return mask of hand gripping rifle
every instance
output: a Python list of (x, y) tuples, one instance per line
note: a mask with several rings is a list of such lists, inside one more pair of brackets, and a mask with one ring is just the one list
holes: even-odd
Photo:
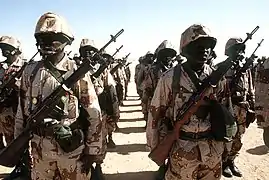
[[(234, 54), (233, 56), (229, 57), (221, 64), (217, 70), (213, 71), (211, 75), (202, 82), (196, 93), (193, 94), (186, 103), (184, 103), (177, 115), (176, 117), (177, 121), (175, 123), (174, 127), (173, 132), (167, 134), (165, 138), (150, 152), (149, 157), (151, 159), (157, 164), (160, 166), (163, 165), (168, 156), (172, 146), (176, 140), (180, 137), (180, 130), (181, 128), (190, 118), (197, 110), (201, 104), (205, 96), (209, 92), (212, 87), (216, 87), (218, 83), (237, 60), (238, 54)], [(247, 33), (247, 38), (244, 40), (243, 44), (247, 42), (248, 40), (252, 39), (252, 35), (259, 29), (258, 25), (251, 33)]]
[[(12, 141), (10, 145), (3, 150), (0, 154), (0, 165), (9, 167), (13, 167), (17, 165), (26, 149), (29, 142), (33, 136), (33, 130), (41, 124), (43, 120), (55, 106), (57, 104), (57, 100), (67, 92), (71, 93), (70, 88), (80, 79), (88, 72), (91, 67), (90, 61), (84, 61), (78, 69), (69, 77), (62, 82), (60, 86), (59, 86), (47, 97), (43, 100), (41, 104), (34, 109), (34, 110), (26, 120), (27, 124), (23, 131), (17, 138)], [(96, 53), (94, 55), (97, 59), (104, 50), (104, 49), (117, 39), (124, 31), (122, 28), (115, 36), (111, 35), (111, 40), (106, 44)]]

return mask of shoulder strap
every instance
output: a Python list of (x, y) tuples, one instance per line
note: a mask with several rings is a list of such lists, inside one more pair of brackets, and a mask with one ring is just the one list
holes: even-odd
[(189, 66), (187, 63), (182, 64), (183, 67), (185, 72), (186, 72), (193, 83), (195, 86), (197, 90), (199, 88), (202, 81), (198, 78), (194, 72)]
[(181, 64), (177, 64), (174, 68), (172, 80), (172, 107), (173, 109), (172, 122), (174, 118), (173, 116), (174, 114), (175, 100), (175, 99), (177, 95), (180, 91), (180, 84), (181, 68)]
[[(31, 102), (33, 100), (32, 97), (33, 99), (32, 94), (32, 90), (33, 86), (32, 88), (32, 83), (34, 80), (37, 74), (38, 70), (42, 67), (43, 63), (43, 61), (38, 61), (36, 65), (31, 73), (30, 77), (29, 81), (30, 79), (30, 93), (29, 91), (30, 96), (31, 100), (30, 98)], [(32, 103), (30, 103), (28, 111), (31, 112), (32, 110)]]

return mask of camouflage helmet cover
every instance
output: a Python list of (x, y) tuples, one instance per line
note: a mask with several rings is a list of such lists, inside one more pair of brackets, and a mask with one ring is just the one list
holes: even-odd
[(0, 37), (0, 47), (6, 45), (10, 46), (16, 49), (21, 53), (22, 52), (21, 45), (20, 41), (17, 39), (11, 36), (4, 36)]
[(212, 50), (215, 46), (217, 41), (211, 34), (211, 31), (206, 27), (200, 24), (194, 24), (192, 25), (184, 31), (181, 35), (180, 45), (179, 50), (182, 55), (182, 53), (183, 48), (184, 48), (192, 42), (197, 40), (198, 39), (202, 37), (203, 38), (209, 38), (207, 39), (211, 40), (212, 46)]
[(167, 41), (169, 40), (164, 40), (157, 48), (155, 51), (155, 53), (154, 53), (157, 58), (157, 54), (161, 51), (165, 49), (168, 49), (174, 52), (175, 56), (177, 52), (176, 51), (174, 47), (171, 42)]
[(74, 39), (74, 37), (66, 21), (63, 17), (58, 15), (51, 12), (47, 12), (40, 17), (36, 25), (35, 32), (35, 37), (36, 37), (40, 34), (47, 33), (51, 33), (60, 34), (64, 36), (68, 39), (69, 42), (67, 43), (71, 44)]
[(90, 47), (96, 50), (98, 50), (96, 47), (94, 40), (92, 40), (87, 38), (83, 38), (80, 44), (80, 48), (89, 46)]
[(232, 37), (234, 38), (230, 38), (227, 42), (225, 46), (225, 55), (227, 55), (228, 57), (229, 53), (229, 48), (230, 48), (235, 45), (243, 42), (243, 40), (242, 39), (237, 37)]

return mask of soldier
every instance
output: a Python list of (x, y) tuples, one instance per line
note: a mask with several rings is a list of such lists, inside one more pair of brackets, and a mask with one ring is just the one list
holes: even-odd
[(142, 95), (142, 91), (140, 85), (138, 83), (138, 75), (140, 71), (142, 65), (142, 61), (143, 57), (140, 57), (138, 61), (139, 61), (139, 64), (136, 65), (135, 70), (134, 80), (136, 85), (137, 94), (139, 95), (139, 99), (141, 99)]
[[(107, 117), (108, 138), (107, 140), (108, 144), (108, 148), (115, 148), (116, 146), (114, 140), (113, 142), (112, 133), (117, 129), (118, 129), (117, 123), (120, 117), (119, 102), (117, 96), (116, 87), (116, 83), (114, 79), (109, 70), (110, 69), (106, 69), (106, 70), (104, 73), (104, 90), (108, 97), (106, 99), (108, 100), (105, 102), (107, 109), (107, 113), (108, 119)], [(107, 59), (107, 61), (113, 62), (113, 57), (110, 55), (105, 53), (105, 54), (102, 55)], [(112, 105), (110, 106), (106, 105), (108, 104)]]
[[(125, 93), (126, 90), (127, 92), (125, 84), (126, 80), (126, 75), (124, 69), (121, 67), (119, 67), (116, 71), (116, 72), (112, 74), (114, 78), (114, 79), (116, 82), (116, 90), (119, 103), (122, 107), (123, 103), (123, 101), (125, 98), (126, 91)], [(122, 63), (121, 60), (122, 59), (118, 59), (116, 60), (117, 64), (115, 62), (114, 65), (112, 65), (113, 68), (117, 66), (118, 64)]]
[(177, 53), (172, 46), (172, 44), (166, 40), (164, 40), (158, 47), (155, 52), (156, 56), (156, 62), (151, 65), (146, 71), (148, 72), (145, 76), (145, 78), (143, 82), (143, 91), (142, 104), (145, 104), (144, 108), (142, 109), (146, 123), (147, 123), (148, 115), (148, 107), (150, 106), (151, 100), (154, 94), (154, 92), (157, 86), (158, 81), (163, 72), (167, 71), (171, 64), (172, 60), (176, 55)]
[[(1, 101), (0, 114), (0, 134), (1, 132), (0, 141), (0, 149), (4, 149), (3, 135), (8, 146), (14, 138), (14, 133), (15, 117), (16, 111), (18, 104), (18, 89), (17, 84), (13, 84), (13, 87), (8, 87), (8, 89), (1, 89), (2, 97), (3, 101)], [(21, 44), (19, 40), (13, 37), (9, 36), (2, 36), (0, 39), (0, 48), (2, 51), (2, 55), (7, 59), (1, 63), (0, 68), (0, 83), (1, 81), (0, 88), (8, 81), (13, 78), (15, 78), (14, 76), (20, 69), (23, 65), (24, 61), (22, 59), (22, 53)]]
[[(180, 48), (181, 55), (187, 58), (187, 62), (180, 64), (164, 73), (161, 77), (159, 81), (152, 99), (149, 114), (147, 130), (147, 141), (148, 145), (152, 150), (162, 140), (167, 132), (173, 128), (174, 121), (176, 121), (176, 115), (183, 105), (197, 88), (197, 83), (198, 79), (203, 80), (211, 74), (212, 70), (209, 65), (206, 64), (211, 50), (213, 50), (216, 44), (216, 39), (211, 35), (209, 30), (204, 25), (194, 24), (185, 30), (181, 35)], [(175, 180), (179, 179), (190, 180), (196, 179), (205, 180), (221, 179), (221, 157), (223, 150), (223, 142), (219, 142), (212, 138), (211, 125), (210, 115), (207, 108), (210, 105), (206, 100), (196, 113), (192, 115), (189, 121), (182, 126), (179, 139), (175, 142), (170, 152), (168, 164), (168, 169), (165, 175), (165, 180)], [(207, 96), (212, 95), (224, 103), (223, 92), (226, 92), (226, 83), (223, 79)]]
[(130, 63), (126, 64), (123, 66), (126, 76), (126, 78), (125, 89), (126, 89), (125, 94), (125, 101), (127, 97), (128, 85), (130, 82), (131, 75), (130, 66), (129, 68)]
[[(101, 112), (96, 94), (90, 78), (90, 74), (85, 74), (72, 89), (74, 95), (68, 93), (59, 100), (58, 108), (55, 108), (44, 120), (43, 124), (35, 129), (33, 138), (29, 149), (32, 159), (31, 179), (35, 180), (40, 179), (62, 179), (77, 179), (75, 180), (89, 179), (92, 174), (88, 171), (94, 156), (99, 155), (102, 145)], [(48, 12), (41, 16), (37, 23), (35, 31), (36, 44), (42, 57), (41, 61), (28, 64), (22, 73), (19, 102), (15, 124), (15, 138), (23, 131), (26, 124), (24, 117), (29, 116), (34, 109), (46, 97), (58, 86), (60, 81), (57, 77), (67, 78), (73, 73), (76, 67), (75, 62), (69, 59), (64, 52), (65, 46), (69, 45), (73, 42), (74, 38), (64, 18), (51, 12)], [(83, 123), (77, 120), (79, 113), (79, 107), (82, 114), (82, 110), (86, 111)], [(69, 146), (64, 147), (61, 141), (66, 136), (72, 140)], [(75, 151), (67, 152), (71, 145)], [(54, 138), (57, 133), (58, 138)]]
[[(238, 130), (236, 135), (234, 138), (232, 143), (226, 143), (226, 147), (223, 156), (223, 175), (226, 177), (232, 177), (233, 175), (238, 177), (242, 177), (242, 174), (234, 162), (234, 159), (238, 156), (239, 152), (242, 147), (242, 137), (246, 130), (247, 124), (246, 120), (247, 116), (247, 112), (250, 106), (250, 104), (254, 105), (255, 96), (254, 93), (254, 89), (252, 81), (252, 76), (251, 69), (246, 70), (248, 71), (242, 73), (238, 83), (236, 82), (230, 85), (231, 90), (232, 94), (233, 110), (234, 108), (235, 115), (237, 122)], [(230, 38), (227, 42), (225, 48), (225, 55), (232, 56), (232, 50), (236, 49), (236, 46), (240, 46), (242, 42), (243, 42), (241, 38)], [(232, 69), (227, 72), (226, 77), (227, 80), (230, 84), (235, 77), (236, 72), (240, 67), (240, 61), (233, 69)]]
[(257, 123), (260, 128), (263, 128), (263, 139), (266, 146), (269, 147), (269, 116), (268, 118), (269, 100), (268, 92), (269, 84), (269, 58), (262, 58), (258, 64), (256, 68), (255, 77), (255, 110), (257, 119)]

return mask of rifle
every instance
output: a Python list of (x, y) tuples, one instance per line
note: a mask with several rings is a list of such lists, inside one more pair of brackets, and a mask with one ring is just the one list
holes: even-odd
[[(236, 90), (235, 86), (236, 87), (243, 73), (244, 73), (253, 66), (254, 61), (256, 57), (255, 54), (255, 53), (257, 50), (261, 45), (264, 40), (263, 38), (258, 44), (254, 51), (253, 52), (250, 57), (245, 59), (245, 63), (244, 64), (241, 68), (237, 69), (236, 68), (236, 72), (234, 76), (234, 77), (231, 82), (230, 87), (232, 90), (231, 94), (234, 94)], [(246, 119), (246, 127), (249, 127), (250, 123), (254, 122), (255, 120), (254, 102), (252, 100), (248, 102), (250, 106), (247, 110)], [(240, 99), (236, 98), (234, 99), (236, 100), (232, 102), (235, 104), (236, 104), (242, 101), (244, 99), (238, 98)], [(250, 86), (252, 86), (252, 84), (253, 79), (248, 79), (251, 81), (248, 83), (251, 83)], [(248, 101), (249, 99), (249, 95), (247, 99)]]
[(113, 53), (112, 57), (114, 57), (120, 50), (121, 48), (122, 50), (123, 46), (122, 44), (118, 49), (116, 47), (116, 51)]
[(114, 68), (110, 70), (110, 73), (113, 74), (120, 68), (124, 65), (124, 61), (129, 57), (130, 53), (128, 54), (124, 57), (123, 56), (122, 61), (117, 64)]
[(241, 77), (242, 74), (248, 70), (252, 66), (255, 59), (256, 58), (255, 53), (257, 50), (261, 45), (264, 40), (265, 39), (262, 39), (253, 52), (249, 58), (246, 58), (244, 65), (240, 68), (237, 69), (233, 79), (232, 78), (231, 87), (234, 87), (238, 82)]
[[(238, 54), (236, 53), (229, 57), (221, 64), (217, 70), (213, 71), (211, 75), (203, 81), (203, 82), (198, 89), (197, 92), (192, 95), (186, 103), (184, 103), (177, 115), (176, 118), (177, 121), (175, 123), (174, 128), (172, 132), (167, 134), (165, 138), (150, 152), (149, 157), (151, 159), (157, 164), (160, 166), (163, 165), (168, 156), (172, 146), (177, 139), (179, 138), (180, 134), (180, 130), (181, 128), (190, 118), (198, 109), (202, 102), (205, 96), (210, 91), (212, 87), (216, 87), (218, 82), (220, 81), (227, 72), (238, 59), (237, 60)], [(247, 33), (247, 37), (243, 42), (244, 45), (248, 40), (252, 39), (252, 35), (259, 29), (258, 25), (251, 33)]]
[[(0, 156), (0, 165), (8, 167), (13, 167), (17, 165), (25, 151), (29, 142), (33, 137), (33, 130), (39, 126), (49, 113), (57, 104), (57, 99), (58, 99), (67, 92), (71, 94), (70, 88), (80, 79), (88, 72), (91, 67), (90, 61), (84, 61), (78, 69), (69, 77), (62, 82), (61, 85), (56, 88), (50, 95), (45, 98), (39, 106), (37, 106), (26, 120), (27, 124), (22, 133), (15, 139), (11, 143), (8, 147), (1, 151)], [(93, 56), (94, 58), (98, 58), (105, 48), (113, 42), (116, 42), (116, 40), (124, 31), (122, 28), (115, 36), (111, 35), (111, 40), (106, 44), (97, 52)]]

